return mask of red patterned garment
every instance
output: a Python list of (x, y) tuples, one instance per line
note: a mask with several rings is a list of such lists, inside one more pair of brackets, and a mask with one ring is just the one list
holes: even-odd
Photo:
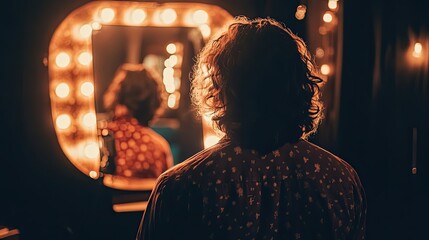
[(161, 175), (151, 196), (141, 223), (137, 239), (290, 239), (364, 239), (365, 233), (366, 203), (364, 191), (356, 172), (348, 163), (323, 149), (304, 140), (285, 145), (274, 151), (262, 154), (250, 149), (244, 149), (229, 140), (224, 139), (216, 145), (199, 153)]
[(116, 165), (115, 175), (124, 177), (143, 178), (157, 178), (161, 173), (165, 171), (173, 165), (173, 161), (171, 151), (168, 142), (160, 135), (148, 127), (140, 126), (137, 119), (127, 116), (119, 117), (108, 123), (108, 128), (114, 133), (116, 150), (115, 167)]

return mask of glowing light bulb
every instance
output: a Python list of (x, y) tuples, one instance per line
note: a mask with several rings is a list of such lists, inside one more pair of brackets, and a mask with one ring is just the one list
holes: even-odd
[(175, 86), (173, 81), (173, 84), (169, 84), (165, 85), (165, 88), (168, 93), (174, 93), (175, 89), (176, 91)]
[(69, 128), (71, 124), (71, 117), (67, 114), (60, 114), (56, 119), (56, 125), (58, 128), (63, 130)]
[(174, 67), (177, 63), (178, 61), (178, 57), (176, 55), (172, 55), (167, 59), (165, 60), (164, 64), (166, 68), (170, 68)]
[(167, 103), (168, 107), (173, 109), (174, 108), (176, 107), (176, 101), (177, 99), (175, 94), (170, 94), (168, 97)]
[(81, 93), (85, 96), (87, 96), (87, 97), (92, 95), (94, 91), (94, 85), (90, 82), (85, 82), (81, 84), (80, 89)]
[(211, 29), (207, 24), (203, 24), (199, 26), (199, 29), (201, 33), (204, 38), (208, 38), (211, 34)]
[(55, 90), (56, 95), (61, 98), (65, 98), (69, 95), (70, 91), (70, 90), (69, 86), (65, 83), (61, 83), (59, 84), (58, 84)]
[(88, 52), (83, 52), (79, 54), (78, 58), (78, 62), (82, 65), (86, 66), (90, 65), (90, 64), (92, 61), (92, 54), (91, 54)]
[(328, 3), (328, 8), (334, 10), (336, 9), (338, 5), (337, 0), (329, 0)]
[(87, 24), (82, 25), (79, 29), (79, 34), (81, 38), (86, 38), (90, 37), (92, 33), (92, 29), (91, 25)]
[(413, 57), (417, 58), (421, 57), (422, 53), (423, 47), (421, 43), (418, 42), (414, 44), (413, 54), (412, 52)]
[(115, 11), (111, 8), (103, 8), (100, 12), (100, 17), (102, 21), (102, 22), (107, 23), (111, 22), (114, 19), (115, 15)]
[(65, 53), (66, 52), (61, 52), (56, 56), (55, 61), (56, 65), (61, 68), (63, 68), (67, 67), (70, 63), (71, 58), (70, 58), (69, 54)]
[(174, 69), (170, 67), (168, 67), (164, 69), (163, 72), (163, 77), (170, 77), (171, 75), (171, 78), (174, 74)]
[(220, 139), (221, 138), (215, 135), (209, 135), (204, 138), (204, 147), (207, 148), (212, 146), (216, 144)]
[(139, 24), (143, 22), (145, 20), (146, 16), (146, 12), (142, 9), (136, 9), (131, 11), (130, 18), (131, 22), (135, 24)]
[(333, 18), (333, 16), (330, 12), (326, 12), (323, 16), (323, 21), (327, 23), (328, 23), (332, 22)]
[(171, 24), (176, 20), (177, 16), (176, 11), (170, 8), (163, 10), (160, 14), (160, 20), (165, 24)]
[(94, 30), (99, 30), (103, 27), (102, 26), (99, 22), (95, 21), (91, 23), (91, 28)]
[(316, 57), (318, 58), (322, 58), (324, 55), (325, 54), (323, 49), (321, 48), (317, 48), (315, 54), (316, 52)]
[(305, 18), (306, 11), (307, 7), (304, 5), (302, 4), (298, 6), (296, 11), (295, 16), (298, 20), (301, 20)]
[(166, 50), (169, 54), (173, 54), (176, 53), (177, 49), (176, 45), (173, 43), (171, 43), (166, 46)]
[(98, 175), (97, 172), (93, 171), (91, 171), (90, 170), (89, 175), (91, 178), (96, 179)]
[(82, 122), (83, 126), (88, 127), (86, 128), (91, 128), (95, 126), (96, 124), (96, 117), (95, 113), (91, 112), (87, 113), (82, 117)]
[(323, 64), (321, 67), (321, 73), (324, 75), (329, 75), (331, 71), (330, 66), (326, 64)]
[(203, 10), (196, 10), (192, 15), (192, 19), (195, 24), (200, 25), (206, 23), (207, 23), (209, 17), (207, 12)]
[(95, 142), (91, 142), (87, 144), (86, 144), (83, 150), (84, 155), (85, 157), (93, 159), (98, 157), (99, 155), (99, 147), (97, 143)]

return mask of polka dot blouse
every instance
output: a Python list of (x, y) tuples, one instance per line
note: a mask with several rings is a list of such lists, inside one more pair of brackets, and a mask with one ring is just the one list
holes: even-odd
[(364, 239), (365, 231), (366, 202), (364, 192), (358, 176), (353, 168), (340, 158), (304, 140), (300, 140), (294, 144), (287, 144), (276, 150), (263, 155), (253, 150), (243, 149), (224, 138), (220, 143), (199, 153), (161, 175), (153, 192), (139, 228), (137, 239)]
[(161, 136), (149, 128), (139, 125), (137, 119), (130, 117), (119, 117), (108, 123), (108, 128), (114, 133), (116, 153), (115, 164), (115, 175), (124, 177), (147, 178), (156, 178), (163, 172), (173, 165), (172, 156), (168, 142)]

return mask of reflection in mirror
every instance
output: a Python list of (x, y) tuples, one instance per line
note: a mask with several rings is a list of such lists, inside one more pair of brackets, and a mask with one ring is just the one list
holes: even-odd
[[(202, 149), (202, 142), (201, 123), (194, 119), (195, 114), (191, 110), (189, 98), (189, 77), (195, 55), (201, 48), (204, 42), (200, 32), (197, 28), (174, 27), (149, 27), (107, 26), (98, 31), (93, 33), (93, 42), (95, 98), (99, 134), (102, 140), (101, 163), (101, 172), (105, 172), (103, 181), (106, 186), (127, 190), (138, 190), (151, 189), (154, 181), (163, 171)], [(156, 111), (158, 107), (157, 96), (158, 92), (164, 100), (162, 111)]]

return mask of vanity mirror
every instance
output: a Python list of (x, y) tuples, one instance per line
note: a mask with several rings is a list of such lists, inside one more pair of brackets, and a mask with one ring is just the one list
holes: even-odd
[(109, 114), (103, 103), (103, 98), (119, 66), (126, 64), (142, 64), (155, 70), (162, 79), (161, 85), (166, 95), (166, 110), (155, 120), (150, 122), (149, 126), (169, 141), (175, 164), (180, 162), (202, 148), (214, 143), (219, 139), (211, 128), (211, 124), (208, 119), (196, 120), (189, 102), (189, 76), (195, 56), (210, 36), (232, 19), (231, 15), (217, 6), (199, 3), (158, 3), (115, 1), (93, 1), (75, 10), (66, 17), (56, 30), (50, 42), (48, 62), (52, 116), (58, 141), (67, 158), (83, 173), (94, 179), (103, 178), (106, 185), (116, 188), (128, 190), (152, 189), (154, 179), (145, 179), (137, 184), (131, 184), (128, 178), (117, 179), (109, 173), (109, 168), (116, 157), (114, 153), (114, 136), (108, 134), (105, 130), (110, 119)]

